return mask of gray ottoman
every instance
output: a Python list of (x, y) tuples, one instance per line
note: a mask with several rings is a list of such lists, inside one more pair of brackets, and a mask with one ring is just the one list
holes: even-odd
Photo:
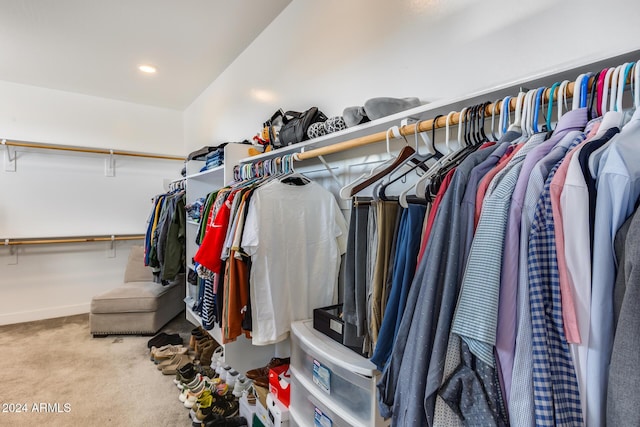
[(90, 317), (90, 331), (93, 336), (105, 336), (111, 334), (127, 334), (150, 335), (154, 334), (172, 319), (184, 310), (185, 283), (184, 275), (179, 275), (173, 283), (167, 286), (153, 282), (153, 275), (149, 267), (144, 266), (144, 248), (140, 246), (133, 246), (130, 253), (123, 284), (92, 299)]

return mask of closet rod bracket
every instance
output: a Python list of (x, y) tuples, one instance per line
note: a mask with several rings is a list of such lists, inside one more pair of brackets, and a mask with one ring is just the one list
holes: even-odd
[[(322, 155), (318, 156), (319, 159), (323, 164), (334, 180), (338, 185), (341, 188), (344, 184), (337, 176), (333, 171), (331, 167), (326, 161)], [(296, 155), (294, 153), (294, 159), (298, 160)]]
[(14, 150), (12, 155), (11, 147), (6, 144), (6, 139), (2, 139), (1, 142), (5, 149), (4, 154), (4, 168), (5, 172), (16, 172), (17, 168), (16, 161), (17, 154)]
[(14, 247), (9, 245), (10, 240), (5, 238), (4, 242), (4, 246), (9, 248), (9, 256), (7, 261), (7, 265), (17, 265), (18, 263), (18, 247)]
[(114, 150), (110, 148), (109, 153), (109, 157), (105, 159), (105, 176), (108, 177), (115, 177), (116, 175), (116, 170), (115, 172), (116, 165), (116, 161), (114, 155)]
[(116, 246), (115, 235), (110, 235), (111, 238), (109, 242), (109, 247), (107, 257), (110, 258), (115, 258), (116, 256)]

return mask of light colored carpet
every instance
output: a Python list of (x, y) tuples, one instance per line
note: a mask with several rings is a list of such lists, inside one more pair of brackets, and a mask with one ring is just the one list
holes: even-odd
[[(124, 426), (191, 426), (188, 411), (178, 399), (178, 391), (170, 376), (164, 376), (148, 358), (147, 341), (152, 337), (128, 336), (109, 336), (105, 338), (92, 338), (89, 332), (89, 319), (88, 314), (14, 325), (0, 326), (0, 426)], [(181, 314), (162, 330), (168, 333), (180, 333), (187, 346), (192, 327)]]

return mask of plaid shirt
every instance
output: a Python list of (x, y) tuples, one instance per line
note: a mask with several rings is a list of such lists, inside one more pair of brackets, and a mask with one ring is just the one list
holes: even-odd
[(554, 226), (550, 194), (550, 183), (561, 162), (557, 162), (550, 172), (537, 205), (529, 237), (528, 260), (528, 270), (533, 346), (533, 382), (536, 426), (570, 426), (583, 425), (579, 391), (573, 363), (568, 344), (564, 334), (559, 277), (556, 253)]

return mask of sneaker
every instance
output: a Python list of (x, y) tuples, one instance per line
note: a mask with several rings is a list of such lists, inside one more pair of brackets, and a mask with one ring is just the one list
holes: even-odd
[(241, 397), (244, 391), (249, 389), (252, 385), (252, 381), (248, 379), (244, 376), (240, 375), (235, 382), (234, 388), (232, 394), (237, 397)]
[(229, 388), (234, 388), (236, 381), (239, 377), (239, 373), (235, 370), (231, 369), (227, 374), (227, 378), (226, 383), (228, 384)]
[(204, 381), (202, 387), (198, 387), (198, 388), (189, 392), (183, 405), (187, 408), (192, 409), (197, 402), (198, 402), (200, 397), (207, 391), (211, 394), (210, 385), (208, 382)]
[(222, 370), (222, 374), (221, 372), (220, 377), (223, 381), (227, 382), (228, 375), (232, 370), (231, 366), (227, 365), (225, 365)]
[(178, 346), (174, 345), (168, 345), (154, 351), (152, 349), (152, 354), (155, 361), (158, 363), (163, 360), (168, 359), (177, 354), (187, 354), (188, 348), (181, 345)]
[(183, 344), (183, 341), (179, 334), (175, 333), (176, 334), (168, 334), (164, 332), (161, 332), (149, 340), (147, 344), (148, 348), (156, 347), (158, 348), (167, 345), (179, 345)]
[(260, 377), (268, 377), (270, 368), (272, 368), (290, 363), (290, 358), (277, 358), (273, 357), (267, 365), (263, 367), (250, 370), (246, 372), (246, 377), (253, 380)]
[(191, 382), (195, 377), (197, 372), (193, 363), (189, 363), (178, 369), (175, 379), (173, 380), (176, 385), (187, 383)]
[(213, 394), (204, 401), (196, 412), (195, 417), (193, 420), (193, 425), (196, 426), (198, 421), (201, 425), (211, 421), (236, 416), (239, 410), (239, 406), (238, 402), (232, 395), (230, 399), (228, 395), (223, 396)]

